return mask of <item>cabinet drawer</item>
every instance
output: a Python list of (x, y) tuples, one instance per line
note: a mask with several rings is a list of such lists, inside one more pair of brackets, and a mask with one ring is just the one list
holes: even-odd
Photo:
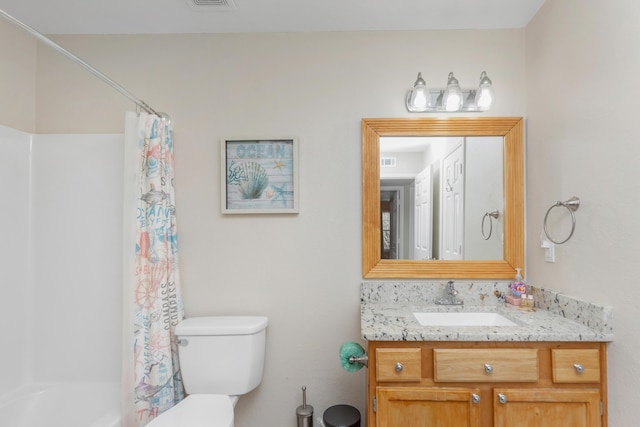
[(538, 378), (538, 349), (434, 349), (434, 381), (439, 382), (536, 382)]
[(596, 383), (600, 382), (600, 359), (599, 350), (595, 349), (552, 349), (552, 370), (554, 383)]
[(421, 352), (420, 348), (408, 348), (392, 349), (380, 348), (376, 350), (376, 378), (378, 382), (403, 382), (420, 381), (421, 377)]

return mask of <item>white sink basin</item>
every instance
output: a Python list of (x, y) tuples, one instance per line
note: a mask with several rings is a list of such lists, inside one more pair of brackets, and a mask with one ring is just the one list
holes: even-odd
[(419, 323), (424, 326), (517, 326), (515, 323), (500, 314), (491, 312), (415, 312), (414, 315)]

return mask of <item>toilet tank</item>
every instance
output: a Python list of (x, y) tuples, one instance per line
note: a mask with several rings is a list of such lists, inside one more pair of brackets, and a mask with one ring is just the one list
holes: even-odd
[(175, 331), (178, 341), (179, 360), (185, 391), (189, 394), (209, 394), (240, 395), (245, 394), (257, 387), (262, 380), (264, 362), (266, 329), (269, 319), (261, 316), (213, 316), (187, 318), (177, 325)]

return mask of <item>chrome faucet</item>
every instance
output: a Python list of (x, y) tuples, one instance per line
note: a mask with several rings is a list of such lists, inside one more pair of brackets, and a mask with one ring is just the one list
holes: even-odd
[(446, 286), (446, 295), (442, 298), (436, 299), (435, 303), (439, 305), (462, 305), (464, 301), (457, 299), (458, 292), (454, 286), (454, 281), (449, 281)]

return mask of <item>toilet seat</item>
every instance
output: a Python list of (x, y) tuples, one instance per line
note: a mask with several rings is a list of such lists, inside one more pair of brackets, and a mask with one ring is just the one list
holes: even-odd
[(234, 415), (234, 409), (231, 399), (226, 395), (193, 394), (189, 396), (170, 409), (161, 414), (147, 425), (149, 427), (233, 427)]

